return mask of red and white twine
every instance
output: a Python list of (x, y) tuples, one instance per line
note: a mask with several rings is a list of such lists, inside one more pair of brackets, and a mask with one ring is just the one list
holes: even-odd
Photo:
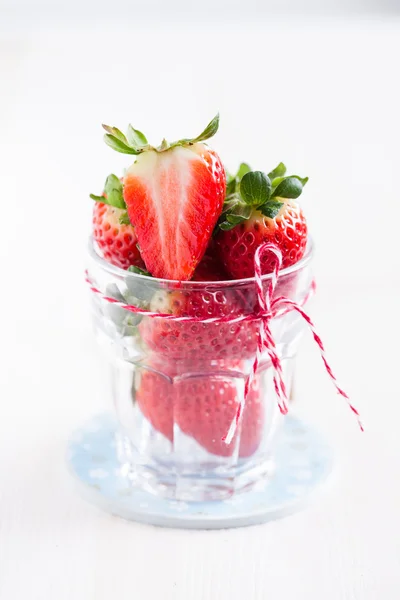
[[(282, 263), (282, 253), (274, 244), (266, 243), (257, 248), (254, 260), (255, 280), (259, 309), (258, 311), (250, 314), (240, 314), (236, 316), (224, 316), (204, 318), (189, 316), (178, 316), (170, 314), (149, 311), (117, 300), (104, 294), (97, 288), (93, 284), (86, 271), (86, 280), (92, 292), (98, 295), (104, 300), (133, 313), (151, 318), (160, 318), (177, 322), (200, 322), (205, 324), (218, 323), (234, 323), (260, 321), (260, 326), (256, 353), (251, 370), (245, 382), (244, 393), (238, 405), (236, 414), (226, 435), (223, 439), (227, 445), (231, 442), (240, 423), (247, 396), (258, 369), (263, 351), (268, 353), (273, 369), (273, 380), (279, 408), (282, 414), (288, 414), (288, 398), (283, 376), (282, 364), (270, 327), (271, 319), (284, 314), (293, 310), (297, 311), (309, 326), (315, 341), (319, 349), (323, 363), (328, 374), (339, 395), (345, 399), (349, 407), (356, 417), (361, 431), (364, 430), (359, 413), (344, 390), (338, 385), (337, 380), (327, 360), (324, 345), (312, 321), (299, 304), (283, 296), (273, 298), (274, 292)], [(273, 253), (276, 258), (275, 267), (270, 279), (266, 293), (264, 295), (261, 265), (261, 257), (268, 252)], [(303, 302), (303, 306), (315, 290), (315, 283), (313, 282), (307, 295)]]

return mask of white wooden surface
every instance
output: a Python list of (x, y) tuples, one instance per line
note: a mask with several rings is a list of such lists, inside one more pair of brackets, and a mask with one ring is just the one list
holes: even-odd
[[(400, 209), (398, 178), (400, 25), (397, 21), (353, 21), (296, 24), (278, 21), (263, 25), (210, 26), (205, 36), (204, 29), (125, 25), (107, 32), (104, 24), (89, 28), (39, 29), (16, 36), (4, 31), (0, 41), (1, 294), (0, 299), (0, 600), (96, 600), (117, 599), (158, 600), (266, 600), (397, 600), (400, 596), (399, 388), (398, 384), (400, 271), (398, 238)], [(64, 445), (72, 429), (108, 403), (89, 323), (87, 297), (82, 275), (91, 206), (87, 193), (99, 191), (106, 174), (123, 166), (125, 160), (101, 144), (101, 121), (121, 126), (130, 121), (153, 138), (195, 134), (219, 108), (222, 128), (214, 143), (232, 169), (244, 158), (260, 169), (284, 159), (294, 169), (311, 177), (304, 200), (318, 248), (316, 267), (320, 287), (313, 311), (339, 378), (363, 413), (368, 430), (363, 436), (326, 379), (317, 352), (308, 338), (304, 344), (298, 367), (298, 410), (322, 429), (336, 447), (338, 470), (328, 489), (311, 508), (289, 518), (263, 526), (220, 532), (187, 532), (145, 527), (113, 518), (82, 502), (74, 491), (64, 467)]]

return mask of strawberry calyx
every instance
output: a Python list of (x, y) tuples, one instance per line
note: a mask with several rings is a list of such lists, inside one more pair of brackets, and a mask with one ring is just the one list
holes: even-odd
[(129, 124), (126, 135), (121, 132), (118, 128), (103, 124), (102, 127), (107, 132), (104, 136), (105, 143), (118, 152), (125, 154), (132, 154), (137, 155), (151, 148), (148, 143), (146, 136), (141, 132), (133, 128), (131, 124)]
[(162, 152), (178, 146), (190, 146), (198, 142), (205, 141), (215, 135), (219, 126), (219, 114), (217, 114), (210, 122), (199, 136), (192, 138), (184, 138), (169, 144), (164, 137), (160, 146), (156, 147), (149, 144), (145, 135), (141, 132), (133, 128), (130, 123), (126, 135), (117, 128), (102, 124), (107, 133), (104, 136), (104, 142), (116, 151), (125, 154), (137, 155), (150, 150), (158, 152)]
[(250, 166), (246, 163), (241, 163), (237, 172), (235, 175), (231, 175), (226, 171), (227, 186), (226, 187), (226, 199), (227, 199), (234, 194), (239, 192), (240, 181), (246, 173), (252, 170)]
[(103, 195), (99, 196), (94, 194), (90, 194), (90, 198), (95, 201), (115, 207), (124, 211), (119, 218), (120, 225), (130, 225), (130, 222), (125, 201), (123, 197), (123, 185), (120, 179), (115, 174), (110, 174), (107, 178), (104, 187)]
[(229, 177), (227, 185), (227, 194), (217, 227), (224, 231), (229, 231), (244, 221), (250, 219), (256, 209), (265, 216), (272, 219), (276, 217), (284, 204), (280, 199), (296, 199), (301, 195), (303, 187), (307, 183), (308, 177), (302, 178), (297, 175), (286, 176), (286, 166), (281, 162), (268, 175), (260, 171), (251, 171), (249, 165), (242, 163), (236, 175)]

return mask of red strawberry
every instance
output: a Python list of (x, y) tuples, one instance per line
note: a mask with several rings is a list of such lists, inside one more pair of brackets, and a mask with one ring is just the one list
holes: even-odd
[[(274, 243), (280, 248), (283, 257), (282, 269), (294, 264), (304, 256), (307, 242), (307, 226), (305, 217), (299, 205), (295, 200), (301, 193), (303, 186), (307, 181), (296, 176), (284, 177), (286, 169), (282, 163), (268, 176), (261, 172), (247, 172), (241, 180), (237, 190), (228, 197), (225, 205), (224, 216), (219, 226), (220, 230), (215, 238), (215, 245), (219, 256), (228, 273), (235, 279), (254, 277), (254, 257), (257, 247), (266, 242)], [(262, 273), (269, 273), (273, 271), (276, 258), (272, 255), (265, 254), (262, 258)]]
[[(222, 440), (229, 428), (237, 410), (237, 390), (232, 380), (213, 377), (211, 373), (206, 376), (173, 381), (170, 377), (155, 371), (143, 371), (139, 380), (138, 388), (135, 393), (136, 400), (142, 413), (157, 431), (173, 442), (174, 434), (173, 428), (174, 420), (183, 432), (193, 438), (209, 452), (219, 456), (231, 456), (234, 450), (236, 436), (230, 445), (226, 445)], [(263, 420), (263, 406), (259, 388), (259, 380), (255, 379), (246, 401), (240, 434), (239, 456), (244, 457), (251, 456), (257, 449), (261, 441)]]
[(210, 254), (206, 253), (197, 267), (192, 278), (193, 281), (201, 281), (205, 282), (214, 281), (221, 281), (229, 279), (218, 259)]
[[(255, 321), (242, 323), (215, 323), (170, 321), (162, 318), (156, 318), (148, 319), (144, 318), (138, 327), (143, 339), (151, 350), (158, 354), (165, 355), (168, 359), (197, 360), (242, 359), (254, 356), (258, 337), (259, 324)], [(150, 310), (155, 312), (194, 317), (201, 319), (212, 317), (236, 316), (246, 311), (243, 297), (239, 291), (231, 288), (214, 290), (210, 286), (209, 290), (185, 290), (179, 289), (169, 292), (161, 290), (154, 295), (150, 303)], [(247, 308), (248, 313), (253, 308), (254, 300), (254, 293), (252, 293)]]
[(143, 266), (143, 262), (140, 255), (137, 245), (137, 240), (134, 229), (131, 225), (121, 224), (120, 219), (125, 211), (96, 201), (93, 211), (93, 238), (102, 251), (104, 258), (109, 262), (121, 268), (126, 269), (132, 265)]
[[(177, 423), (183, 432), (192, 437), (204, 448), (212, 454), (220, 456), (231, 456), (234, 450), (238, 432), (228, 446), (222, 439), (227, 433), (237, 411), (238, 400), (236, 387), (231, 380), (208, 377), (184, 381), (180, 383), (179, 400), (175, 410)], [(239, 457), (249, 457), (256, 451), (261, 441), (263, 420), (263, 404), (260, 396), (259, 381), (255, 379), (246, 401), (240, 433)]]
[(260, 377), (256, 377), (253, 381), (248, 394), (243, 411), (242, 422), (240, 430), (240, 437), (239, 456), (245, 458), (253, 455), (257, 450), (262, 440), (264, 420), (265, 402), (263, 395), (264, 390), (261, 388)]
[(220, 215), (225, 196), (226, 180), (224, 168), (217, 154), (211, 150), (202, 142), (215, 134), (218, 128), (218, 115), (197, 138), (185, 139), (169, 144), (164, 140), (160, 147), (156, 148), (149, 145), (144, 135), (130, 127), (126, 138), (117, 128), (104, 127), (108, 131), (106, 142), (119, 152), (138, 155), (137, 159), (128, 169), (125, 175), (123, 194), (130, 220), (135, 228), (141, 251), (147, 270), (155, 277), (176, 280), (187, 280), (191, 278), (206, 249), (215, 225)]
[(167, 376), (155, 371), (143, 370), (138, 378), (139, 381), (135, 393), (135, 398), (142, 413), (155, 429), (161, 433), (172, 442), (173, 440), (173, 407), (174, 401), (172, 391), (173, 389), (171, 379)]
[(111, 174), (107, 178), (102, 196), (90, 195), (95, 202), (93, 213), (93, 238), (102, 251), (104, 258), (109, 262), (121, 268), (126, 269), (133, 265), (140, 267), (144, 266), (137, 244), (137, 239), (135, 231), (132, 225), (130, 224), (122, 194), (122, 183), (116, 176)]

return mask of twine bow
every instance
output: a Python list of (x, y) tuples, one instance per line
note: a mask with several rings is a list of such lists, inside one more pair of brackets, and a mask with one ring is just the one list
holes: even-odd
[[(274, 293), (282, 263), (282, 253), (274, 244), (266, 243), (258, 247), (254, 259), (255, 282), (257, 294), (258, 308), (256, 312), (244, 315), (202, 318), (187, 316), (179, 316), (150, 311), (130, 305), (103, 294), (99, 289), (95, 287), (86, 271), (86, 280), (92, 292), (100, 296), (103, 300), (136, 314), (152, 318), (160, 318), (177, 322), (200, 322), (205, 324), (218, 323), (234, 323), (256, 321), (260, 322), (256, 353), (251, 370), (245, 381), (244, 393), (240, 400), (236, 413), (227, 433), (223, 438), (226, 444), (230, 444), (240, 423), (247, 396), (258, 369), (263, 351), (267, 352), (272, 365), (273, 373), (273, 381), (279, 407), (281, 414), (288, 414), (288, 400), (281, 361), (270, 327), (271, 319), (284, 314), (293, 310), (297, 311), (310, 327), (314, 340), (318, 346), (325, 369), (337, 391), (346, 401), (350, 409), (356, 417), (361, 431), (364, 430), (359, 413), (344, 390), (338, 385), (337, 380), (327, 360), (324, 345), (316, 330), (313, 322), (303, 309), (301, 305), (283, 296), (273, 298)], [(268, 252), (274, 254), (276, 258), (274, 270), (271, 275), (266, 293), (264, 295), (261, 264), (262, 257)], [(309, 293), (303, 303), (304, 304), (314, 290), (315, 286), (313, 282)]]

